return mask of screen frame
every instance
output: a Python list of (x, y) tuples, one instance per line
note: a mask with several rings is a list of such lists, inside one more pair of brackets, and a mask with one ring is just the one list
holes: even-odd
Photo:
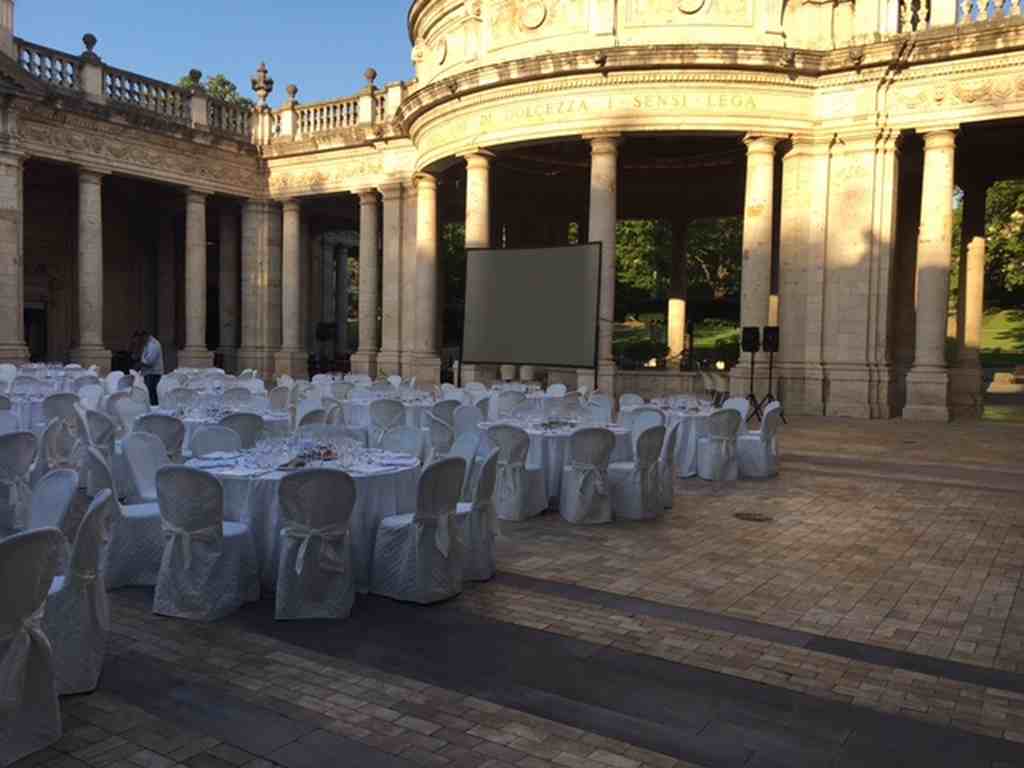
[(467, 288), (470, 253), (480, 251), (523, 250), (552, 251), (585, 247), (596, 247), (598, 273), (594, 334), (594, 355), (593, 364), (589, 366), (554, 366), (550, 363), (519, 361), (511, 364), (507, 361), (485, 360), (468, 360), (463, 357), (465, 339), (466, 317), (469, 303), (464, 300), (463, 323), (463, 332), (459, 346), (460, 378), (462, 365), (480, 365), (499, 366), (506, 365), (529, 366), (546, 368), (559, 367), (570, 367), (574, 369), (591, 370), (597, 371), (599, 366), (599, 355), (602, 291), (602, 274), (604, 255), (602, 241), (589, 241), (572, 245), (523, 248), (466, 247)]

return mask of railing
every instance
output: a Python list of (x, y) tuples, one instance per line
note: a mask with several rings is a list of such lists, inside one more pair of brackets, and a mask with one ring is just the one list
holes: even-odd
[(355, 126), (359, 121), (359, 98), (351, 98), (333, 102), (324, 102), (298, 107), (296, 111), (298, 134), (304, 136), (332, 132), (339, 129)]
[(229, 104), (225, 102), (210, 98), (208, 102), (208, 124), (211, 130), (218, 131), (239, 137), (248, 138), (250, 134), (250, 117), (251, 111), (250, 107)]
[(374, 114), (375, 121), (381, 121), (387, 118), (387, 98), (386, 93), (377, 93), (374, 98), (375, 116)]
[(190, 97), (184, 90), (172, 85), (108, 67), (104, 67), (103, 83), (105, 96), (114, 102), (131, 106), (163, 117), (172, 122), (188, 125), (191, 124)]
[[(930, 5), (930, 0), (900, 0), (899, 7), (899, 32), (913, 32), (925, 30), (929, 27)], [(960, 0), (946, 0), (950, 2), (957, 2)]]
[(53, 87), (70, 91), (80, 90), (79, 71), (79, 57), (25, 41), (17, 38), (17, 54), (19, 64), (23, 70), (33, 77)]
[(957, 24), (966, 24), (1013, 17), (1020, 17), (1024, 11), (1024, 0), (959, 0), (957, 11)]

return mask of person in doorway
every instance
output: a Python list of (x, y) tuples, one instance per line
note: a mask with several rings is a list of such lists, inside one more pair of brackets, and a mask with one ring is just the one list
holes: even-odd
[(160, 342), (147, 331), (141, 331), (142, 349), (140, 364), (140, 369), (149, 393), (151, 406), (159, 405), (158, 399), (157, 386), (164, 372), (162, 349)]

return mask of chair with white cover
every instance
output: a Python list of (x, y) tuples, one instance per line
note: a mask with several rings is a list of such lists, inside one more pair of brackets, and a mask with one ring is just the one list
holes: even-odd
[(567, 393), (567, 388), (565, 384), (561, 383), (555, 383), (547, 387), (546, 394), (553, 397), (564, 397)]
[(78, 474), (74, 469), (64, 468), (54, 470), (46, 474), (33, 488), (29, 504), (28, 529), (55, 528), (65, 530), (64, 524), (70, 512), (78, 488), (79, 480)]
[(479, 424), (483, 419), (479, 409), (474, 405), (461, 405), (454, 410), (453, 421), (454, 431), (457, 438), (466, 433), (480, 433)]
[(737, 439), (741, 423), (741, 414), (736, 410), (730, 408), (716, 411), (707, 418), (707, 433), (699, 438), (697, 448), (698, 476), (706, 480), (729, 481), (738, 480)]
[(523, 521), (542, 513), (549, 506), (544, 469), (540, 466), (527, 466), (527, 459), (530, 445), (529, 436), (522, 428), (510, 425), (494, 425), (487, 430), (488, 438), (499, 451), (497, 478), (496, 507), (498, 517), (503, 520)]
[(254, 540), (248, 527), (243, 523), (223, 521), (223, 489), (219, 481), (211, 474), (184, 466), (165, 466), (157, 474), (157, 487), (163, 530), (166, 538), (154, 598), (153, 613), (201, 621), (213, 621), (233, 613), (245, 602), (258, 599), (259, 588)]
[(676, 447), (681, 423), (677, 422), (666, 433), (659, 459), (659, 483), (662, 505), (665, 509), (671, 509), (674, 504), (674, 480), (676, 473)]
[(28, 523), (31, 495), (29, 476), (37, 454), (37, 442), (35, 436), (28, 432), (13, 432), (0, 436), (0, 536), (23, 530), (27, 527)]
[(87, 410), (94, 410), (98, 409), (105, 391), (102, 385), (98, 384), (91, 384), (79, 388), (78, 395), (81, 407)]
[(493, 578), (496, 569), (495, 540), (497, 533), (497, 520), (494, 502), (499, 451), (493, 449), (483, 463), (471, 500), (457, 504), (456, 521), (459, 526), (464, 551), (463, 578), (470, 581), (485, 581)]
[(0, 584), (4, 585), (0, 601), (0, 692), (0, 765), (9, 766), (21, 758), (44, 749), (61, 738), (62, 724), (51, 647), (43, 628), (43, 619), (47, 595), (66, 550), (66, 540), (59, 530), (48, 528), (15, 535), (0, 541)]
[(186, 431), (184, 423), (178, 418), (162, 414), (146, 414), (135, 420), (133, 433), (146, 433), (156, 436), (163, 444), (168, 458), (172, 461), (180, 461), (183, 449)]
[(523, 392), (505, 390), (498, 395), (497, 408), (497, 418), (506, 418), (511, 414), (514, 409), (526, 400), (526, 396)]
[(369, 438), (371, 447), (378, 445), (386, 431), (405, 425), (406, 421), (405, 407), (400, 401), (389, 399), (379, 399), (370, 403), (369, 410), (370, 419)]
[(625, 393), (619, 396), (619, 405), (620, 409), (627, 407), (638, 407), (644, 405), (644, 399), (640, 395), (632, 393)]
[(239, 406), (247, 404), (252, 400), (252, 392), (248, 389), (244, 387), (234, 387), (224, 392), (223, 399), (224, 404), (230, 406)]
[(282, 411), (287, 410), (290, 400), (290, 388), (283, 386), (278, 386), (271, 390), (269, 394), (269, 400), (271, 409), (275, 411)]
[(370, 386), (373, 382), (370, 376), (366, 374), (347, 374), (344, 379), (346, 381), (358, 385)]
[(128, 396), (120, 398), (114, 401), (113, 406), (117, 419), (124, 435), (134, 430), (135, 421), (140, 417), (149, 413), (149, 408), (148, 401), (144, 404), (133, 398), (130, 392)]
[(218, 425), (234, 430), (240, 437), (243, 450), (247, 450), (253, 447), (262, 439), (265, 428), (263, 418), (257, 414), (245, 413), (236, 413), (223, 417)]
[(599, 524), (612, 522), (613, 518), (608, 475), (609, 461), (615, 446), (615, 436), (609, 429), (596, 427), (588, 427), (575, 430), (570, 437), (566, 464), (563, 469), (559, 513), (568, 522), (576, 524)]
[(655, 426), (665, 426), (665, 417), (662, 411), (652, 406), (642, 406), (637, 408), (632, 412), (631, 433), (631, 442), (634, 446), (640, 434), (648, 428)]
[(43, 402), (43, 417), (46, 423), (56, 418), (67, 421), (70, 427), (72, 422), (76, 421), (79, 398), (77, 394), (65, 393), (48, 395)]
[(74, 379), (73, 386), (75, 392), (80, 398), (82, 389), (89, 386), (100, 386), (102, 391), (103, 386), (100, 378), (94, 374), (85, 374)]
[(239, 454), (242, 449), (241, 437), (236, 431), (226, 427), (211, 425), (203, 425), (196, 429), (191, 440), (191, 452), (194, 457), (203, 457), (215, 453)]
[(431, 413), (442, 420), (454, 431), (454, 413), (462, 404), (461, 400), (453, 399), (444, 399), (434, 404), (431, 409)]
[(629, 462), (614, 462), (609, 465), (608, 475), (613, 517), (617, 519), (642, 520), (657, 518), (663, 511), (659, 477), (659, 459), (665, 435), (665, 428), (661, 426), (652, 426), (641, 432), (636, 441), (634, 460)]
[(488, 421), (490, 417), (490, 412), (491, 396), (484, 396), (475, 402), (475, 407), (480, 411), (482, 420), (484, 421)]
[(121, 371), (115, 370), (108, 373), (104, 380), (104, 387), (108, 395), (112, 394), (118, 390), (119, 382), (126, 375)]
[[(111, 540), (106, 554), (105, 573), (105, 583), (108, 590), (126, 586), (153, 586), (156, 582), (164, 543), (158, 503), (147, 503), (120, 505), (115, 496), (116, 512)], [(104, 490), (114, 491), (112, 473), (102, 454), (96, 448), (90, 448), (86, 454), (79, 477), (84, 478), (87, 491), (93, 498)]]
[(164, 443), (156, 434), (142, 431), (136, 431), (126, 437), (122, 442), (122, 450), (126, 459), (138, 496), (132, 501), (141, 502), (157, 502), (156, 476), (159, 469), (170, 462)]
[(303, 414), (299, 420), (297, 425), (299, 429), (309, 426), (316, 425), (322, 425), (326, 424), (327, 413), (321, 408), (315, 408)]
[(746, 432), (746, 426), (750, 408), (750, 402), (748, 399), (739, 397), (730, 397), (722, 404), (722, 408), (735, 410), (740, 416), (740, 424), (738, 433)]
[(413, 456), (422, 462), (425, 461), (428, 453), (423, 430), (414, 427), (402, 426), (386, 431), (378, 447), (384, 450), (405, 453)]
[(397, 390), (401, 387), (403, 383), (401, 375), (391, 375), (387, 377), (388, 383)]
[(17, 366), (10, 363), (0, 364), (0, 381), (10, 383), (17, 377)]
[(350, 520), (357, 494), (355, 483), (348, 474), (340, 470), (316, 468), (291, 473), (280, 480), (279, 491), (282, 540), (278, 565), (275, 604), (275, 619), (345, 618), (350, 614), (355, 595), (352, 561), (352, 546), (350, 532)]
[(20, 430), (20, 423), (17, 414), (10, 410), (0, 410), (0, 435), (10, 434)]
[(486, 386), (484, 383), (477, 381), (469, 382), (464, 386), (465, 392), (470, 396), (471, 402), (475, 403), (480, 397), (486, 396), (488, 391)]
[(101, 450), (110, 463), (113, 459), (117, 427), (113, 420), (103, 412), (93, 410), (86, 413), (86, 422), (91, 444)]
[(11, 383), (10, 388), (10, 392), (14, 394), (35, 394), (42, 390), (42, 382), (34, 377), (30, 376), (18, 375)]
[[(12, 409), (12, 403), (10, 398), (5, 395), (0, 394), (0, 411), (8, 411)], [(1, 380), (0, 384), (2, 384)]]
[(66, 467), (75, 467), (80, 458), (80, 451), (89, 441), (82, 442), (73, 434), (64, 420), (58, 418), (54, 418), (48, 423), (38, 443), (39, 454), (31, 477), (34, 483), (51, 470)]
[(777, 434), (783, 415), (782, 408), (772, 402), (766, 410), (760, 429), (739, 435), (737, 439), (737, 452), (739, 476), (750, 478), (764, 478), (773, 477), (778, 474), (778, 459)]
[(449, 457), (460, 457), (466, 462), (466, 471), (459, 500), (468, 500), (472, 499), (475, 463), (476, 456), (478, 452), (482, 436), (479, 432), (468, 432), (456, 438), (445, 455)]
[(353, 389), (353, 385), (348, 382), (335, 382), (329, 387), (334, 398), (340, 402), (346, 401), (349, 397)]
[(58, 694), (65, 695), (87, 693), (96, 689), (103, 665), (110, 626), (110, 609), (101, 566), (117, 513), (116, 502), (111, 491), (105, 490), (93, 499), (75, 535), (68, 566), (64, 574), (53, 579), (47, 600), (43, 625), (52, 645), (54, 669)]
[(427, 604), (447, 599), (461, 592), (463, 573), (463, 545), (455, 516), (465, 469), (461, 458), (447, 458), (428, 466), (420, 476), (417, 492), (417, 505), (415, 513), (389, 516), (382, 519), (377, 531), (372, 564), (371, 592), (399, 600)]
[(587, 405), (587, 412), (589, 416), (595, 423), (608, 424), (612, 422), (613, 412), (613, 400), (608, 396), (601, 393), (594, 393), (589, 398)]

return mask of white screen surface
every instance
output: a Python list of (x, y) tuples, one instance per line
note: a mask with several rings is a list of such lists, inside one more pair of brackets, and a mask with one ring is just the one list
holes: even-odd
[(467, 254), (466, 294), (462, 359), (464, 363), (518, 364), (591, 368), (595, 365), (597, 313), (600, 271), (600, 243), (558, 248), (469, 250)]

